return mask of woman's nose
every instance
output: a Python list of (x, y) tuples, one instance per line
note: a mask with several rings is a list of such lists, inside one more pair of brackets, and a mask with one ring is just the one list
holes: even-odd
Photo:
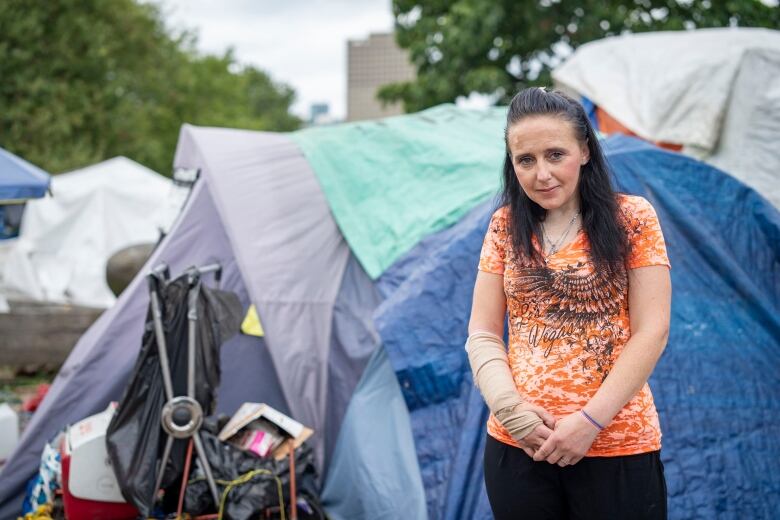
[(536, 175), (538, 181), (545, 182), (551, 178), (551, 174), (549, 168), (545, 165), (539, 165)]

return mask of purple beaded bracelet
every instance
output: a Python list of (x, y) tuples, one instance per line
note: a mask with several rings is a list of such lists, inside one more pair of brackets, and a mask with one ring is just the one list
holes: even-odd
[(587, 413), (582, 409), (580, 410), (583, 416), (596, 427), (600, 430), (604, 429), (605, 428), (601, 425)]

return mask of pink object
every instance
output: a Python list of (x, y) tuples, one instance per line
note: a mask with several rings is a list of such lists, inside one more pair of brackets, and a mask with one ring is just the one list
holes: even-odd
[(263, 431), (252, 431), (245, 443), (245, 449), (253, 452), (264, 458), (269, 453), (272, 446), (272, 436)]

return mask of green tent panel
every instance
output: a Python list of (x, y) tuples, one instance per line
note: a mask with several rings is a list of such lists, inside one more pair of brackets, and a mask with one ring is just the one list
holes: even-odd
[[(415, 114), (335, 126), (310, 128), (292, 134), (312, 167), (325, 193), (336, 221), (348, 243), (368, 274), (374, 279), (423, 238), (456, 222), (478, 203), (495, 194), (498, 188), (503, 156), (503, 138), (506, 108), (475, 110), (462, 109), (450, 104), (438, 106)], [(379, 176), (376, 169), (385, 169)]]

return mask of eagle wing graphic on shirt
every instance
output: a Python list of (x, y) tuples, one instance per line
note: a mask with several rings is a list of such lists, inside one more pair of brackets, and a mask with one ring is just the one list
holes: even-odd
[(598, 269), (586, 274), (580, 274), (580, 270), (576, 268), (557, 270), (542, 267), (522, 269), (514, 279), (510, 290), (517, 291), (530, 301), (538, 302), (546, 307), (545, 316), (554, 326), (563, 327), (590, 328), (596, 326), (606, 318), (618, 314), (623, 304), (624, 294), (627, 281), (625, 271), (616, 273)]
[(553, 270), (546, 267), (520, 269), (508, 285), (508, 289), (537, 308), (541, 308), (548, 330), (544, 335), (533, 342), (547, 353), (553, 352), (553, 342), (562, 341), (569, 335), (581, 336), (584, 332), (587, 339), (578, 358), (583, 370), (595, 364), (596, 371), (605, 379), (613, 362), (614, 342), (612, 318), (619, 314), (624, 303), (627, 278), (625, 271), (617, 273), (598, 269), (587, 272), (579, 264), (563, 270)]

